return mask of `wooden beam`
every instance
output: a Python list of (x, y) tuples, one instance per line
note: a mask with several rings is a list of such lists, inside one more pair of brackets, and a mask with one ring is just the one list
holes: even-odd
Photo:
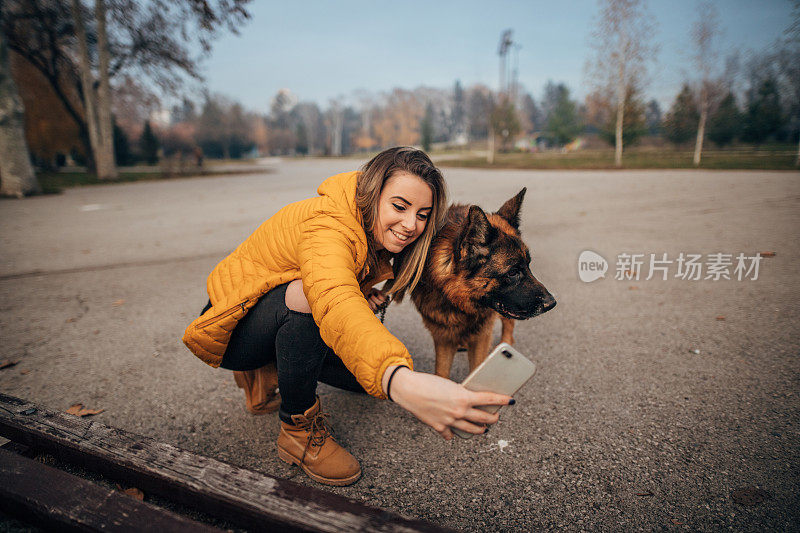
[(7, 513), (24, 521), (44, 526), (52, 530), (120, 532), (133, 532), (145, 530), (178, 533), (204, 533), (221, 532), (222, 530), (185, 518), (117, 491), (105, 488), (83, 479), (4, 449), (0, 449), (0, 507)]
[(0, 435), (23, 444), (46, 450), (61, 458), (135, 486), (146, 492), (153, 493), (243, 526), (254, 531), (304, 531), (347, 532), (358, 531), (407, 533), (418, 532), (440, 532), (448, 530), (423, 521), (407, 519), (338, 495), (248, 470), (214, 459), (194, 454), (171, 445), (82, 418), (46, 410), (18, 398), (0, 394)]

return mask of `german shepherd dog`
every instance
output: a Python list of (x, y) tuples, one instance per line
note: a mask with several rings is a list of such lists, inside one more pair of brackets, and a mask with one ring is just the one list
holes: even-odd
[(433, 337), (436, 355), (435, 374), (449, 379), (453, 359), (458, 347), (467, 346), (470, 372), (488, 356), (494, 321), (499, 313), (502, 323), (502, 341), (513, 345), (514, 321), (527, 319), (546, 312), (556, 305), (555, 299), (533, 275), (529, 266), (532, 256), (519, 234), (520, 210), (526, 189), (509, 199), (496, 213), (486, 214), (480, 207), (454, 204), (449, 207), (445, 225), (432, 242), (422, 276), (412, 294), (412, 299)]

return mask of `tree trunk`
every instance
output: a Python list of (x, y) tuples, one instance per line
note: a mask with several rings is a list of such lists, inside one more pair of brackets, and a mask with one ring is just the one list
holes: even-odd
[(708, 112), (708, 105), (702, 105), (696, 140), (693, 162), (694, 166), (699, 166), (701, 161), (701, 157), (704, 139), (705, 128)]
[(620, 64), (620, 69), (617, 90), (617, 106), (615, 136), (615, 167), (622, 167), (623, 141), (623, 132), (624, 108), (626, 97), (626, 87), (624, 75), (625, 71), (624, 64)]
[(79, 46), (78, 68), (80, 75), (87, 129), (94, 158), (95, 168), (99, 179), (105, 179), (113, 176), (116, 171), (108, 168), (108, 157), (103, 155), (104, 147), (102, 143), (98, 120), (97, 101), (94, 85), (94, 81), (89, 57), (86, 33), (82, 15), (80, 0), (72, 0), (72, 10), (75, 27), (75, 31)]
[(622, 167), (623, 139), (623, 131), (624, 109), (624, 95), (621, 101), (618, 101), (617, 110), (615, 144), (615, 167)]
[(106, 11), (104, 0), (96, 0), (97, 35), (99, 83), (97, 92), (99, 137), (101, 151), (98, 157), (102, 159), (102, 165), (98, 162), (98, 178), (103, 179), (116, 179), (118, 176), (115, 162), (113, 136), (113, 130), (111, 110), (111, 101), (109, 73), (110, 54), (108, 44), (106, 25)]
[(488, 145), (487, 164), (493, 164), (494, 160), (495, 152), (495, 135), (493, 131), (490, 126), (488, 137)]
[(693, 162), (694, 166), (696, 167), (700, 165), (704, 139), (705, 129), (709, 108), (709, 85), (708, 76), (707, 74), (703, 77), (700, 95), (700, 115), (697, 133)]
[(24, 133), (24, 108), (11, 74), (8, 56), (8, 47), (5, 37), (0, 32), (0, 195), (16, 197), (20, 198), (27, 194), (37, 193), (41, 191), (39, 184), (34, 174)]
[(333, 156), (342, 156), (342, 145), (343, 115), (339, 108), (338, 103), (333, 110), (333, 130), (331, 151)]

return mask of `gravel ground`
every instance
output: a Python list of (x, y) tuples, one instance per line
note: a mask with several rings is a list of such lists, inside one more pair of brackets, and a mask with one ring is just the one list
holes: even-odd
[[(534, 252), (533, 271), (559, 301), (554, 311), (517, 325), (516, 346), (538, 364), (538, 373), (486, 436), (447, 442), (393, 404), (321, 386), (319, 392), (340, 440), (361, 462), (365, 475), (355, 486), (329, 490), (385, 509), (466, 531), (593, 530), (800, 530), (800, 424), (799, 413), (800, 284), (797, 280), (800, 179), (799, 173), (671, 171), (497, 171), (446, 169), (452, 199), (493, 209), (527, 185), (521, 232)], [(183, 347), (179, 337), (205, 302), (205, 278), (216, 263), (277, 209), (289, 202), (308, 197), (325, 176), (355, 168), (354, 160), (281, 161), (269, 174), (184, 179), (71, 189), (60, 195), (0, 202), (0, 359), (20, 360), (18, 365), (0, 371), (0, 390), (61, 411), (76, 402), (105, 410), (96, 420), (276, 476), (294, 475), (274, 454), (278, 418), (250, 416), (229, 372), (206, 367)], [(646, 279), (648, 263), (639, 280), (615, 280), (616, 260), (620, 253), (664, 254), (674, 260), (680, 253), (752, 255), (764, 251), (776, 252), (761, 261), (757, 279), (693, 281), (675, 278), (676, 264), (670, 265), (669, 280)], [(409, 347), (419, 371), (433, 371), (433, 345), (412, 305), (405, 303), (389, 307), (386, 324)], [(592, 249), (610, 262), (606, 278), (587, 284), (578, 278), (578, 255)], [(467, 375), (465, 356), (454, 365), (454, 380)], [(292, 479), (313, 485), (302, 473)]]

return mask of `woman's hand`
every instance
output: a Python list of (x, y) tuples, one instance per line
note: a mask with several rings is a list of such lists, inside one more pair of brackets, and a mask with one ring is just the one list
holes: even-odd
[[(510, 396), (488, 392), (473, 392), (450, 380), (431, 374), (415, 372), (407, 368), (400, 368), (393, 377), (390, 392), (392, 400), (413, 414), (420, 420), (431, 427), (447, 440), (453, 439), (452, 427), (474, 434), (483, 434), (486, 430), (486, 425), (495, 424), (499, 418), (499, 413), (490, 414), (474, 407), (485, 405), (508, 405), (512, 399)], [(383, 377), (383, 387), (385, 391), (388, 379), (395, 366), (389, 366)]]
[(384, 293), (377, 289), (372, 288), (370, 291), (366, 299), (369, 306), (372, 311), (375, 312), (377, 311), (379, 307), (387, 301), (387, 297)]

